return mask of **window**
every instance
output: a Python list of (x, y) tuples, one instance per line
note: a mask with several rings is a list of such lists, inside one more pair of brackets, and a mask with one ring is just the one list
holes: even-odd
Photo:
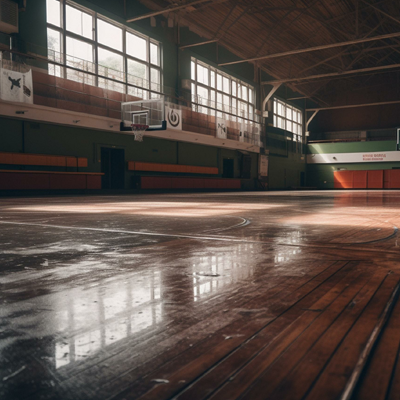
[(302, 141), (302, 111), (280, 100), (275, 98), (274, 101), (273, 114), (274, 112), (274, 127), (277, 127), (293, 133), (293, 141), (301, 143)]
[(47, 0), (47, 38), (49, 67), (49, 74), (113, 90), (143, 98), (156, 98), (162, 90), (162, 66), (161, 47), (159, 43), (126, 27), (68, 0)]
[(194, 58), (191, 59), (192, 98), (194, 107), (198, 112), (215, 115), (215, 108), (217, 111), (217, 116), (236, 121), (237, 117), (254, 120), (254, 107), (253, 98), (254, 88), (247, 84), (221, 71)]

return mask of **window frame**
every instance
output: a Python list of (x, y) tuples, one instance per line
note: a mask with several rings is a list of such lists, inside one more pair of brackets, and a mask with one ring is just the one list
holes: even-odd
[[(277, 128), (282, 129), (293, 134), (293, 141), (299, 143), (303, 143), (303, 112), (301, 109), (294, 106), (274, 96), (273, 101), (273, 126)], [(296, 115), (300, 117), (300, 123), (294, 117), (294, 112), (296, 112)], [(287, 110), (291, 110), (292, 115), (289, 119)], [(283, 109), (283, 113), (279, 113), (279, 106)], [(289, 125), (293, 128), (289, 129), (288, 129)], [(295, 129), (293, 127), (294, 125), (298, 128)]]
[[(256, 122), (255, 105), (255, 87), (216, 68), (199, 60), (195, 57), (191, 57), (191, 94), (193, 107), (196, 111), (218, 117), (233, 121), (250, 120)], [(198, 81), (198, 65), (208, 70), (208, 85)], [(208, 91), (208, 98), (205, 105), (198, 96), (198, 87)], [(241, 94), (241, 87), (245, 88), (247, 94), (246, 101)], [(252, 101), (249, 100), (249, 89), (252, 89)], [(233, 85), (236, 89), (234, 95), (233, 91)], [(218, 98), (222, 100), (220, 105)], [(227, 96), (229, 100), (226, 105)], [(193, 74), (193, 65), (194, 67), (194, 77)], [(227, 85), (228, 92), (225, 90)], [(244, 112), (241, 112), (242, 108)]]
[[(99, 86), (99, 81), (109, 79), (107, 71), (105, 74), (99, 74), (99, 48), (123, 57), (123, 67), (122, 71), (115, 70), (123, 76), (122, 80), (114, 79), (110, 80), (116, 85), (123, 84), (123, 93), (140, 97), (136, 94), (130, 93), (132, 89), (138, 93), (141, 91), (145, 98), (157, 98), (162, 91), (163, 85), (163, 54), (162, 43), (100, 14), (69, 0), (58, 0), (60, 4), (60, 26), (54, 25), (46, 20), (46, 29), (50, 29), (56, 31), (60, 34), (60, 62), (56, 64), (49, 62), (49, 72), (51, 64), (54, 71), (60, 66), (59, 77), (66, 77), (68, 68), (67, 61), (68, 56), (66, 42), (68, 37), (69, 38), (85, 42), (93, 47), (93, 66), (92, 71), (71, 67), (78, 73), (90, 72), (94, 82), (94, 86)], [(87, 14), (91, 15), (92, 19), (93, 34), (91, 39), (79, 34), (67, 30), (66, 11), (67, 5)], [(122, 30), (122, 50), (117, 50), (109, 46), (98, 41), (98, 21), (101, 20)], [(127, 53), (127, 37), (128, 33), (146, 40), (146, 60)], [(128, 60), (132, 60), (140, 63), (144, 65), (146, 69), (146, 80), (128, 73)], [(151, 56), (151, 44), (157, 46), (159, 65), (152, 63)], [(158, 70), (159, 82), (155, 83), (151, 82), (151, 70)], [(133, 80), (145, 82), (142, 87), (136, 84), (129, 83)], [(159, 90), (152, 89), (153, 85), (157, 85)], [(104, 65), (100, 65), (107, 70), (111, 68)], [(129, 75), (140, 80), (130, 79)], [(58, 59), (54, 55), (53, 58)]]

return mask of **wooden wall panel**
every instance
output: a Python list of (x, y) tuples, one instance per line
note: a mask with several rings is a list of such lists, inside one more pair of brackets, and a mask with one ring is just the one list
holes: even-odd
[(217, 175), (219, 171), (217, 167), (204, 167), (184, 165), (170, 164), (150, 163), (146, 162), (128, 161), (128, 170), (131, 171), (161, 172), (176, 173), (185, 173), (202, 174)]

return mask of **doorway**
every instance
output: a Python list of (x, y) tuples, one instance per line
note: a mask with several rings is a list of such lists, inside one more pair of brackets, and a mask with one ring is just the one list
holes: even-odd
[(102, 189), (125, 189), (125, 153), (124, 149), (120, 149), (105, 147), (101, 147), (101, 172), (105, 174), (102, 177)]
[(234, 178), (234, 159), (225, 159), (224, 157), (223, 162), (223, 172), (222, 177), (227, 178)]

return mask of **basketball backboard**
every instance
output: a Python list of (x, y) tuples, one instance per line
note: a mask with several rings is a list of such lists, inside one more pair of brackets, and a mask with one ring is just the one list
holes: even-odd
[(148, 125), (147, 131), (164, 130), (166, 129), (165, 113), (165, 106), (164, 97), (159, 99), (140, 100), (129, 102), (125, 102), (121, 104), (121, 131), (132, 131), (132, 124)]

